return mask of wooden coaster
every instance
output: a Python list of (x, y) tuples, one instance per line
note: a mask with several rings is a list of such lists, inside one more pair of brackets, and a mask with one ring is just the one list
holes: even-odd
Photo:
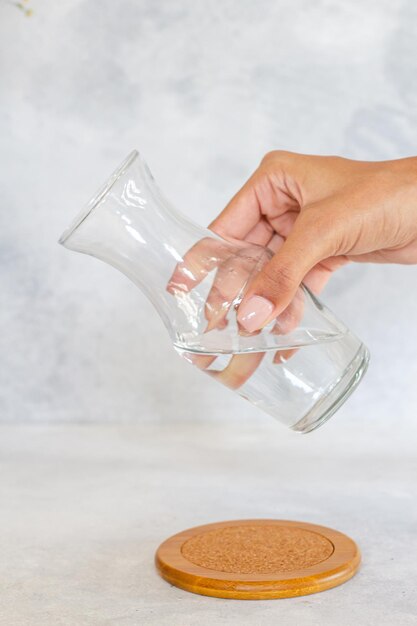
[(325, 527), (307, 523), (281, 520), (241, 520), (215, 523), (189, 529), (172, 536), (160, 545), (155, 556), (156, 567), (163, 578), (173, 585), (194, 593), (216, 597), (238, 599), (271, 599), (305, 595), (319, 592), (344, 583), (356, 573), (360, 563), (360, 552), (354, 541), (342, 533)]

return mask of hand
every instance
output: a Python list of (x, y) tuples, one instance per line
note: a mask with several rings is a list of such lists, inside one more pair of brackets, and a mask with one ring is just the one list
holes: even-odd
[(265, 326), (290, 304), (300, 283), (304, 282), (315, 293), (320, 292), (334, 270), (350, 261), (407, 264), (417, 263), (417, 157), (383, 162), (360, 162), (337, 157), (311, 156), (279, 151), (275, 151), (266, 155), (255, 172), (209, 227), (225, 239), (239, 239), (269, 247), (276, 253), (252, 283), (237, 311), (239, 323), (250, 333)]

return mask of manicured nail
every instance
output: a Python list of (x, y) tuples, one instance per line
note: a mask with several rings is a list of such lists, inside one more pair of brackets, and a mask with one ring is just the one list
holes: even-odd
[(237, 317), (239, 322), (247, 332), (253, 332), (263, 327), (272, 315), (275, 306), (268, 300), (259, 296), (253, 296), (241, 304), (238, 309), (238, 313)]

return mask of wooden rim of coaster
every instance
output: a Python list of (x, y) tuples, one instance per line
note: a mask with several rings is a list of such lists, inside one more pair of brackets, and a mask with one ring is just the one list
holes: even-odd
[[(359, 549), (352, 539), (340, 532), (323, 526), (302, 522), (268, 519), (255, 519), (219, 522), (187, 529), (169, 538), (160, 545), (155, 556), (155, 564), (160, 575), (171, 584), (193, 593), (214, 597), (251, 600), (283, 598), (313, 594), (339, 585), (350, 579), (358, 570), (361, 558)], [(290, 563), (272, 571), (266, 571), (268, 567), (268, 549), (274, 551), (274, 539), (275, 535), (277, 548)], [(229, 565), (230, 554), (239, 554), (238, 565)], [(251, 557), (256, 561), (259, 552), (263, 554), (264, 562), (255, 563), (251, 572)], [(235, 571), (240, 562), (246, 573)], [(250, 543), (252, 535), (256, 543), (252, 551)], [(262, 538), (265, 534), (266, 544), (262, 547)], [(219, 561), (221, 566), (215, 567)], [(298, 564), (305, 563), (305, 567)]]

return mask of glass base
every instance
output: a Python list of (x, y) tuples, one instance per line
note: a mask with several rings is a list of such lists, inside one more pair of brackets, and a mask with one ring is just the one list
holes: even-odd
[(317, 403), (313, 407), (307, 414), (292, 427), (294, 431), (306, 434), (316, 429), (326, 422), (339, 408), (347, 399), (351, 394), (359, 383), (367, 369), (370, 357), (368, 349), (362, 344), (357, 353), (357, 354), (346, 369), (342, 377), (328, 390), (323, 398)]

